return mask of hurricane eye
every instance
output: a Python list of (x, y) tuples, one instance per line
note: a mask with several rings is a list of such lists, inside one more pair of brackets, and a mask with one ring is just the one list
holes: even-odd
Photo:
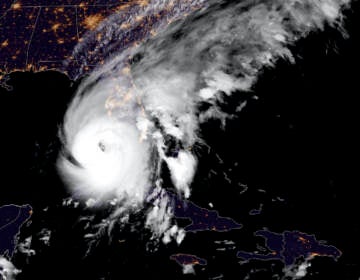
[(105, 152), (106, 148), (105, 144), (104, 143), (100, 141), (98, 144), (99, 147), (102, 152)]

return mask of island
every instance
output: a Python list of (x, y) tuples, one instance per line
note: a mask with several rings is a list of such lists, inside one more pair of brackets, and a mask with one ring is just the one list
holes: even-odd
[(266, 254), (262, 254), (242, 251), (237, 251), (237, 257), (246, 260), (280, 260), (287, 266), (295, 264), (297, 259), (303, 257), (306, 259), (312, 258), (316, 256), (323, 256), (330, 257), (336, 260), (341, 256), (342, 252), (335, 247), (330, 245), (326, 245), (326, 242), (322, 240), (318, 241), (315, 236), (298, 231), (285, 231), (282, 233), (276, 233), (266, 230), (260, 230), (255, 232), (255, 236), (259, 236), (265, 238), (266, 248), (270, 252)]
[(207, 261), (194, 255), (188, 254), (179, 253), (170, 256), (170, 259), (175, 261), (183, 268), (183, 272), (184, 274), (188, 274), (192, 273), (193, 274), (195, 273), (194, 266), (197, 265), (203, 266), (207, 265)]
[(176, 195), (171, 193), (167, 193), (174, 203), (174, 214), (175, 218), (180, 219), (187, 219), (191, 221), (191, 224), (188, 225), (183, 229), (188, 232), (209, 231), (226, 232), (234, 229), (238, 229), (242, 228), (242, 224), (238, 223), (231, 218), (227, 217), (223, 217), (219, 215), (218, 211), (214, 210), (210, 210), (205, 208), (200, 207), (194, 203), (190, 201), (186, 200), (182, 200)]

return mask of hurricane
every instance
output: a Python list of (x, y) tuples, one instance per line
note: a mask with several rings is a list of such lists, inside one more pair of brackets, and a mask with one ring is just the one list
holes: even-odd
[[(63, 143), (57, 165), (60, 174), (73, 196), (85, 201), (93, 201), (93, 205), (103, 207), (111, 203), (116, 205), (111, 217), (123, 222), (120, 217), (126, 213), (145, 210), (147, 216), (145, 225), (152, 229), (156, 236), (168, 241), (169, 234), (180, 242), (183, 237), (171, 222), (172, 210), (171, 196), (166, 194), (169, 190), (185, 198), (191, 197), (192, 183), (199, 161), (196, 155), (196, 147), (207, 143), (201, 136), (201, 124), (211, 119), (222, 119), (228, 116), (219, 106), (225, 96), (238, 95), (250, 92), (264, 69), (276, 67), (278, 59), (295, 62), (292, 46), (310, 34), (323, 31), (327, 25), (346, 35), (342, 28), (343, 12), (349, 4), (350, 0), (279, 0), (269, 1), (175, 0), (171, 1), (152, 0), (130, 3), (105, 20), (95, 29), (86, 34), (73, 51), (72, 59), (78, 63), (74, 76), (78, 78), (90, 65), (95, 67), (82, 82), (68, 108), (58, 133)], [(164, 184), (164, 169), (168, 169), (172, 185)]]

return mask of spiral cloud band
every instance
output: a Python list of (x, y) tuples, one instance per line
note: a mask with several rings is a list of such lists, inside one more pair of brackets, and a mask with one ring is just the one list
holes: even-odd
[(67, 148), (58, 164), (65, 179), (72, 188), (76, 195), (85, 198), (108, 199), (112, 196), (127, 200), (132, 203), (137, 203), (143, 200), (149, 185), (149, 162), (150, 146), (148, 142), (142, 139), (134, 118), (140, 111), (139, 105), (130, 98), (122, 107), (122, 114), (112, 115), (106, 110), (105, 105), (110, 93), (109, 81), (103, 80), (90, 89), (86, 87), (86, 94), (75, 97), (65, 116), (65, 125), (63, 129), (64, 144)]
[[(144, 5), (135, 5), (106, 19), (97, 29), (86, 35), (72, 55), (81, 63), (78, 74), (88, 65), (98, 62), (98, 66), (82, 84), (67, 111), (61, 133), (64, 149), (58, 163), (61, 174), (76, 195), (101, 201), (115, 197), (126, 205), (140, 206), (155, 186), (161, 189), (161, 165), (166, 164), (176, 191), (188, 198), (191, 192), (190, 187), (198, 161), (192, 152), (193, 146), (200, 141), (199, 137), (200, 123), (210, 118), (221, 118), (225, 115), (218, 107), (223, 95), (240, 94), (251, 89), (263, 67), (273, 67), (279, 58), (295, 61), (289, 46), (311, 32), (322, 31), (326, 25), (341, 30), (342, 12), (350, 0), (285, 0), (227, 1), (217, 0), (203, 1), (197, 0), (169, 1), (153, 0)], [(165, 215), (171, 215), (171, 211), (156, 211)], [(157, 200), (157, 207), (168, 207)], [(206, 110), (200, 110), (200, 104), (206, 104)]]

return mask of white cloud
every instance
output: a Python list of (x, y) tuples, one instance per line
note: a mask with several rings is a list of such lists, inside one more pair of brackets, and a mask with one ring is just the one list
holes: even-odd
[(164, 244), (170, 243), (172, 239), (176, 239), (175, 240), (179, 246), (185, 237), (186, 233), (184, 229), (180, 228), (176, 225), (174, 225), (164, 233), (163, 238), (162, 240)]
[(306, 260), (299, 264), (296, 264), (284, 267), (283, 271), (284, 275), (284, 279), (288, 279), (290, 278), (294, 280), (296, 280), (304, 278), (307, 274), (307, 270), (311, 265), (310, 260), (312, 259), (310, 258)]
[(0, 256), (0, 276), (5, 280), (15, 280), (17, 274), (18, 274), (22, 271), (20, 270), (19, 270), (9, 261), (3, 257)]
[(187, 264), (183, 265), (183, 274), (195, 274), (194, 265), (192, 264)]
[(29, 257), (35, 255), (36, 255), (36, 253), (34, 249), (31, 249), (32, 237), (30, 236), (27, 238), (22, 242), (18, 243), (16, 250), (23, 254), (24, 254)]
[[(173, 210), (169, 204), (169, 200), (167, 196), (162, 193), (153, 203), (153, 207), (148, 211), (145, 226), (151, 229), (153, 233), (153, 238), (157, 239), (161, 237), (168, 231), (171, 226), (171, 222), (173, 215)], [(171, 235), (168, 234), (163, 237), (163, 243), (169, 243)]]
[(177, 157), (167, 157), (163, 160), (165, 160), (171, 172), (171, 177), (176, 188), (183, 193), (187, 199), (190, 195), (190, 188), (189, 186), (192, 180), (194, 175), (197, 162), (194, 156), (190, 152), (186, 151), (180, 151)]

